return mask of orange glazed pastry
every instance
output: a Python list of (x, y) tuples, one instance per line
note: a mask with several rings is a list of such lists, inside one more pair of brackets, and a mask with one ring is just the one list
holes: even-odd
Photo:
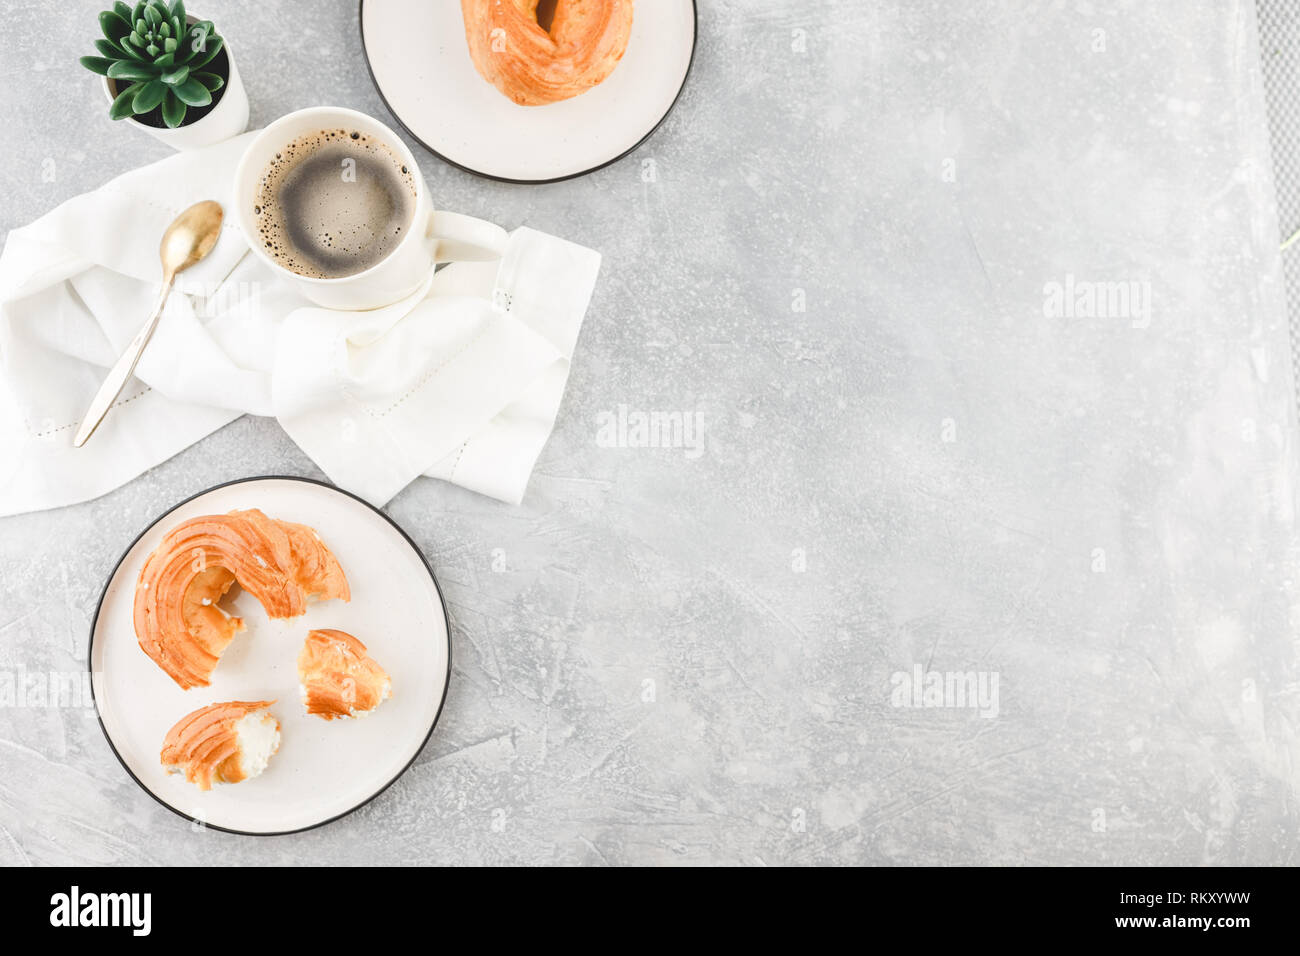
[(471, 59), (481, 76), (519, 105), (542, 105), (574, 97), (601, 83), (613, 71), (626, 49), (632, 25), (633, 0), (555, 0), (555, 11), (548, 30), (539, 25), (537, 15), (539, 0), (462, 0), (462, 11)]
[(368, 655), (365, 645), (355, 637), (341, 630), (311, 630), (298, 656), (298, 670), (303, 701), (308, 713), (327, 719), (364, 716), (392, 696), (390, 676)]
[(305, 613), (307, 598), (350, 600), (350, 589), (340, 564), (309, 526), (271, 519), (257, 509), (193, 518), (171, 530), (143, 565), (134, 601), (134, 626), (140, 646), (182, 689), (207, 685), (221, 655), (244, 624), (241, 619), (227, 615), (217, 604), (236, 581), (260, 602), (270, 618), (291, 618)]
[(273, 702), (268, 701), (248, 702), (215, 703), (190, 713), (174, 725), (166, 736), (160, 755), (161, 762), (169, 773), (183, 773), (186, 779), (206, 792), (215, 783), (236, 783), (258, 776), (278, 749), (280, 741), (280, 723), (266, 710)]

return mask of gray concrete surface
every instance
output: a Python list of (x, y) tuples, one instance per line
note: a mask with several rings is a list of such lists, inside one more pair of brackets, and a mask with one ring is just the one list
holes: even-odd
[[(703, 0), (695, 72), (674, 115), (636, 157), (575, 182), (532, 188), (485, 183), (426, 156), (422, 169), (451, 209), (551, 231), (602, 250), (606, 260), (556, 432), (519, 509), (421, 479), (387, 508), (434, 561), (454, 616), (455, 671), (442, 723), (417, 764), (383, 797), (347, 819), (304, 835), (260, 840), (192, 830), (137, 789), (115, 761), (92, 718), (68, 709), (0, 708), (0, 862), (13, 863), (1281, 864), (1297, 858), (1300, 692), (1294, 632), (1296, 424), (1252, 2), (985, 4)], [(242, 419), (101, 501), (0, 521), (0, 667), (66, 671), (81, 667), (98, 589), (124, 546), (163, 506), (219, 481), (257, 473), (319, 474), (272, 420)], [(166, 149), (107, 121), (95, 82), (74, 63), (94, 33), (87, 5), (40, 3), (9, 11), (0, 30), (3, 225), (14, 226)], [(361, 62), (354, 4), (212, 1), (203, 7), (237, 46), (257, 126), (295, 108), (329, 101), (386, 116)], [(702, 448), (612, 448), (597, 440), (599, 415), (619, 408), (703, 415)], [(981, 705), (903, 706), (914, 669), (972, 674)]]
[[(1256, 0), (1259, 29), (1262, 72), (1269, 124), (1280, 235), (1289, 238), (1300, 228), (1300, 8), (1286, 0)], [(1292, 360), (1293, 369), (1300, 368), (1300, 247), (1293, 243), (1283, 254), (1284, 278), (1290, 317)]]

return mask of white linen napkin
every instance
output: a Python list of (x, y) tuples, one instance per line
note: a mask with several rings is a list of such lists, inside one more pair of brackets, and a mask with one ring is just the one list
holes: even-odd
[(335, 483), (380, 506), (420, 474), (441, 478), (510, 503), (520, 502), (534, 464), (554, 425), (579, 330), (595, 283), (601, 257), (594, 251), (524, 227), (514, 230), (499, 262), (451, 264), (431, 274), (423, 289), (399, 303), (369, 312), (339, 312), (314, 307), (247, 249), (230, 215), (210, 257), (180, 276), (163, 318), (135, 373), (95, 435), (79, 450), (70, 444), (82, 414), (109, 368), (147, 317), (161, 279), (157, 243), (177, 213), (200, 199), (216, 199), (229, 211), (233, 169), (253, 133), (201, 150), (181, 153), (119, 177), (95, 191), (73, 198), (35, 222), (10, 233), (0, 259), (0, 516), (77, 503), (107, 493), (243, 414), (275, 415), (289, 434)]

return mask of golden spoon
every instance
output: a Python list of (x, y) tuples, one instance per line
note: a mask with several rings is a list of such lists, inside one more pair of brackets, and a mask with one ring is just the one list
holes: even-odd
[(90, 405), (73, 440), (74, 447), (81, 447), (92, 435), (133, 373), (140, 357), (157, 327), (176, 275), (205, 258), (219, 239), (223, 216), (222, 206), (211, 200), (196, 203), (181, 213), (167, 228), (160, 244), (160, 258), (163, 269), (163, 283), (152, 314), (114, 365)]

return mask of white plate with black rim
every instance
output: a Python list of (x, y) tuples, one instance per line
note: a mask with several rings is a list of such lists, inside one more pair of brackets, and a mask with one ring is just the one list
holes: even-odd
[[(450, 637), (446, 611), (434, 573), (416, 545), (390, 518), (360, 499), (324, 483), (291, 477), (250, 478), (212, 488), (182, 502), (155, 520), (129, 547), (107, 581), (92, 626), (89, 659), (95, 706), (108, 742), (131, 777), (161, 804), (202, 826), (249, 835), (271, 835), (299, 831), (330, 822), (364, 805), (392, 784), (412, 764), (431, 735), (442, 708), (450, 675)], [(351, 586), (351, 601), (310, 602), (307, 614), (290, 620), (270, 620), (256, 599), (237, 588), (223, 606), (243, 618), (246, 625), (220, 659), (209, 687), (182, 690), (139, 647), (133, 626), (133, 599), (141, 568), (167, 531), (188, 518), (256, 507), (271, 517), (311, 525), (339, 560)], [(262, 775), (237, 784), (218, 784), (206, 793), (163, 768), (158, 755), (165, 735), (177, 720), (196, 709), (222, 700), (277, 700), (271, 711), (281, 723), (281, 746)], [(295, 660), (309, 629), (336, 628), (356, 635), (392, 677), (393, 696), (364, 718), (328, 721), (305, 714), (299, 694)]]
[(589, 173), (628, 155), (650, 137), (673, 108), (685, 84), (694, 53), (697, 26), (694, 0), (636, 0), (628, 47), (614, 71), (598, 86), (572, 99), (541, 106), (519, 106), (479, 75), (468, 52), (460, 0), (362, 0), (360, 10), (362, 45), (372, 78), (388, 109), (411, 136), (444, 161), (469, 172), (500, 181), (520, 183), (555, 182)]

